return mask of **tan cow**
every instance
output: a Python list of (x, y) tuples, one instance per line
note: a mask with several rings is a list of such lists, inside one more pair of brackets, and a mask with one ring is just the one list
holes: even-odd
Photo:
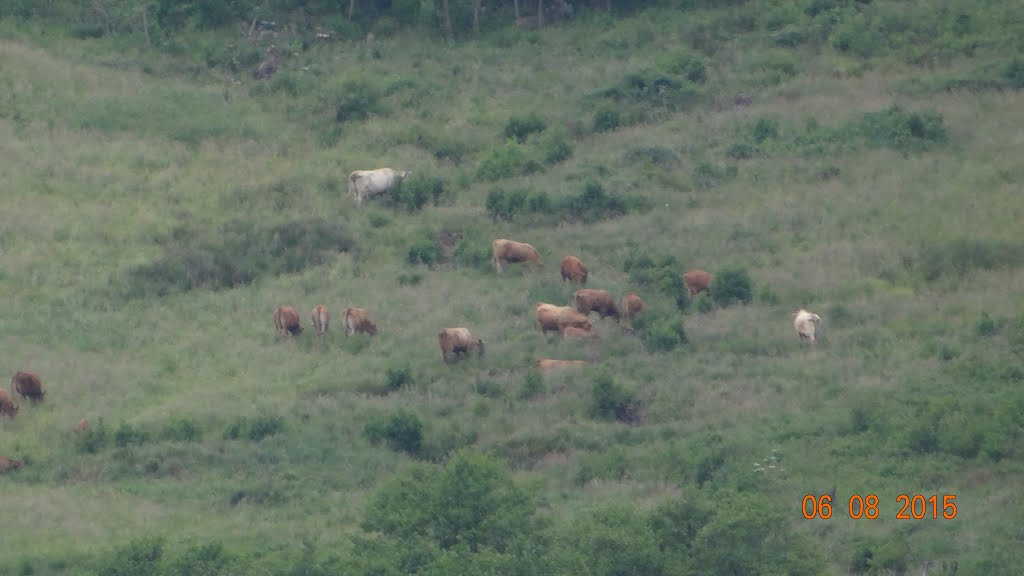
[(0, 456), (0, 473), (16, 470), (23, 467), (23, 463), (17, 460), (2, 456)]
[(535, 306), (535, 312), (537, 321), (544, 336), (549, 331), (558, 331), (561, 335), (567, 327), (571, 326), (585, 330), (591, 330), (593, 326), (591, 322), (585, 315), (581, 314), (571, 307), (565, 306), (556, 306), (551, 304), (539, 302)]
[(565, 368), (580, 367), (585, 366), (585, 361), (579, 360), (568, 360), (546, 359), (539, 359), (536, 363), (536, 367), (542, 372)]
[(567, 255), (562, 259), (561, 266), (561, 275), (563, 283), (567, 280), (585, 285), (587, 280), (588, 274), (587, 268), (580, 259), (575, 256)]
[(299, 315), (293, 307), (287, 306), (280, 306), (275, 311), (273, 316), (276, 332), (279, 337), (285, 336), (289, 333), (294, 336), (301, 334), (302, 328)]
[(708, 292), (713, 278), (711, 274), (702, 270), (689, 270), (682, 276), (687, 287), (689, 295), (692, 297), (702, 292)]
[(643, 300), (636, 293), (627, 293), (621, 298), (620, 311), (624, 319), (631, 324), (632, 320), (647, 308)]
[(370, 320), (365, 310), (361, 308), (355, 308), (349, 307), (344, 310), (343, 315), (343, 325), (345, 329), (346, 336), (350, 336), (356, 333), (364, 333), (374, 337), (377, 333), (377, 328), (374, 322)]
[(88, 420), (83, 418), (78, 423), (73, 430), (75, 434), (81, 434), (89, 429), (89, 425)]
[(444, 363), (448, 364), (450, 359), (457, 362), (459, 354), (467, 355), (476, 350), (479, 356), (484, 356), (486, 340), (474, 337), (467, 328), (461, 327), (454, 328), (442, 328), (438, 333), (438, 342), (441, 350)]
[(800, 338), (802, 344), (806, 343), (815, 344), (815, 339), (816, 325), (821, 323), (821, 317), (804, 309), (801, 309), (793, 314), (794, 318), (793, 324)]
[(18, 371), (13, 376), (11, 380), (11, 387), (12, 393), (18, 394), (34, 403), (42, 401), (45, 395), (40, 378), (37, 374), (30, 372)]
[(0, 388), (0, 416), (6, 416), (13, 419), (16, 415), (19, 408), (15, 403), (11, 395), (7, 390)]
[(614, 299), (611, 294), (604, 290), (594, 289), (581, 289), (576, 291), (573, 295), (571, 303), (573, 308), (584, 315), (588, 315), (592, 312), (597, 312), (601, 318), (611, 317), (618, 323), (620, 319), (620, 314)]
[(502, 263), (512, 263), (529, 262), (537, 265), (542, 266), (539, 253), (532, 245), (505, 239), (495, 239), (492, 243), (492, 264), (498, 274), (502, 272)]
[(564, 339), (597, 339), (599, 335), (591, 330), (587, 330), (573, 326), (567, 326), (561, 333), (561, 337)]
[(330, 320), (330, 315), (326, 307), (322, 305), (318, 305), (313, 308), (311, 315), (311, 324), (317, 332), (318, 337), (322, 337), (328, 329)]

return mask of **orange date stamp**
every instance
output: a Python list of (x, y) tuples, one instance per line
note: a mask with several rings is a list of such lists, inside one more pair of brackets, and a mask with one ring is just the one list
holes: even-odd
[[(952, 519), (957, 516), (956, 495), (952, 494), (926, 496), (919, 494), (899, 494), (895, 500), (899, 509), (894, 519)], [(879, 517), (879, 498), (874, 493), (863, 496), (854, 493), (848, 501), (848, 514), (851, 519), (875, 519)], [(815, 518), (828, 519), (832, 517), (833, 510), (832, 497), (829, 493), (817, 497), (812, 494), (806, 494), (802, 501), (802, 511), (804, 518), (809, 520)]]

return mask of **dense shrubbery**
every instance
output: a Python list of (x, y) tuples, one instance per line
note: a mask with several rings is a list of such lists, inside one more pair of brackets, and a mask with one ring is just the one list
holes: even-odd
[(515, 221), (526, 214), (538, 222), (592, 222), (624, 215), (631, 211), (649, 209), (651, 205), (650, 201), (640, 196), (625, 197), (616, 193), (608, 193), (600, 183), (591, 180), (586, 182), (579, 194), (552, 200), (544, 191), (528, 193), (520, 188), (506, 192), (500, 188), (493, 188), (488, 193), (485, 205), (492, 220)]
[(304, 268), (328, 263), (335, 253), (351, 250), (356, 244), (345, 224), (330, 223), (322, 218), (307, 218), (264, 228), (250, 222), (234, 221), (212, 231), (178, 228), (162, 243), (165, 254), (153, 263), (133, 267), (128, 270), (126, 296), (132, 298), (160, 296), (197, 289), (221, 290), (247, 284), (266, 276), (298, 272)]
[(364, 437), (371, 442), (386, 442), (390, 448), (406, 452), (415, 455), (420, 451), (423, 439), (423, 425), (417, 414), (401, 409), (389, 416), (376, 418), (367, 423), (364, 428)]
[(413, 174), (398, 180), (387, 197), (387, 203), (410, 212), (421, 210), (428, 202), (437, 207), (445, 193), (445, 183), (441, 179), (420, 174)]
[[(666, 114), (686, 109), (698, 103), (703, 95), (698, 84), (706, 80), (699, 60), (694, 63), (684, 57), (681, 66), (686, 66), (683, 76), (676, 72), (671, 75), (648, 71), (630, 73), (615, 85), (587, 96), (583, 100), (582, 104), (585, 109), (596, 109), (593, 119), (593, 131), (598, 132), (612, 130), (618, 127), (635, 125), (659, 118)], [(669, 62), (666, 66), (675, 68), (675, 63)]]
[(674, 300), (679, 310), (685, 310), (689, 302), (688, 294), (683, 277), (682, 266), (674, 256), (669, 255), (653, 256), (645, 251), (638, 251), (634, 250), (624, 262), (623, 271), (629, 274), (631, 280), (638, 285), (649, 287), (658, 291)]
[(748, 304), (753, 300), (752, 284), (746, 269), (741, 266), (725, 266), (714, 275), (710, 288), (711, 297), (719, 306), (726, 307), (735, 303)]

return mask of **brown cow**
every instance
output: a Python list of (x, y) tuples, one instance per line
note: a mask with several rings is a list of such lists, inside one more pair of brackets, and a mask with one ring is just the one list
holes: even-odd
[(18, 411), (18, 407), (15, 403), (11, 395), (4, 389), (0, 388), (0, 416), (6, 416), (13, 419)]
[(592, 312), (597, 312), (601, 318), (608, 317), (612, 317), (617, 323), (620, 319), (620, 313), (611, 294), (604, 290), (594, 289), (581, 289), (576, 291), (573, 295), (571, 303), (573, 308), (584, 315), (588, 315)]
[(542, 371), (548, 371), (561, 368), (582, 367), (585, 363), (585, 361), (579, 360), (568, 360), (546, 359), (539, 359), (536, 363), (536, 367)]
[(322, 337), (328, 329), (330, 320), (330, 315), (326, 307), (322, 305), (318, 305), (313, 308), (311, 316), (311, 324), (316, 330), (318, 337)]
[(75, 434), (81, 434), (89, 429), (89, 425), (88, 420), (83, 418), (78, 423), (73, 429)]
[(11, 380), (11, 387), (12, 393), (16, 393), (28, 399), (33, 403), (39, 402), (43, 400), (45, 395), (40, 378), (37, 374), (30, 372), (18, 371), (13, 376)]
[(544, 335), (549, 331), (558, 331), (560, 334), (564, 332), (565, 328), (571, 326), (586, 330), (591, 330), (593, 326), (591, 322), (585, 315), (581, 314), (571, 307), (565, 306), (557, 306), (550, 304), (538, 302), (535, 307), (536, 318), (541, 330)]
[(0, 473), (2, 473), (18, 469), (22, 467), (23, 463), (17, 460), (2, 456), (0, 456)]
[(369, 318), (364, 309), (348, 307), (343, 311), (343, 325), (345, 329), (346, 336), (350, 336), (358, 332), (367, 334), (374, 337), (377, 333), (377, 327)]
[(459, 354), (467, 355), (476, 350), (480, 356), (484, 356), (486, 340), (474, 337), (467, 328), (461, 327), (455, 328), (442, 328), (438, 333), (438, 342), (441, 350), (444, 363), (448, 364), (450, 359), (457, 361)]
[(492, 265), (498, 273), (502, 272), (502, 262), (513, 263), (528, 262), (535, 263), (542, 266), (539, 254), (535, 248), (529, 244), (517, 242), (505, 239), (495, 239), (492, 243)]
[(686, 285), (690, 296), (692, 297), (702, 292), (708, 292), (713, 278), (711, 274), (702, 270), (691, 270), (686, 272), (683, 276), (684, 281)]
[(630, 324), (634, 318), (646, 309), (646, 306), (643, 300), (635, 293), (627, 293), (621, 298), (620, 311), (624, 319)]
[(566, 255), (561, 262), (561, 273), (562, 281), (578, 282), (584, 286), (587, 280), (588, 274), (587, 268), (579, 258), (571, 255)]
[(285, 336), (289, 333), (294, 336), (301, 334), (302, 328), (299, 315), (295, 309), (289, 306), (280, 306), (275, 311), (273, 316), (276, 332), (278, 336)]
[(598, 338), (598, 334), (590, 330), (586, 330), (572, 326), (567, 326), (561, 333), (562, 339), (594, 339)]

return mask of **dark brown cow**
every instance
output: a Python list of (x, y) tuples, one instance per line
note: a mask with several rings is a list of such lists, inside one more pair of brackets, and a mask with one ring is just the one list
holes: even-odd
[(474, 337), (467, 328), (461, 327), (454, 328), (442, 328), (438, 333), (438, 342), (441, 350), (444, 363), (448, 364), (450, 359), (457, 362), (459, 354), (467, 355), (475, 350), (480, 356), (484, 356), (486, 340)]
[(364, 309), (350, 307), (345, 309), (343, 316), (343, 323), (347, 337), (359, 332), (367, 334), (374, 337), (377, 333), (377, 327), (369, 318)]
[(585, 361), (579, 360), (568, 360), (546, 359), (540, 359), (536, 362), (536, 366), (541, 372), (564, 368), (577, 367), (581, 367), (585, 365)]
[(289, 306), (280, 306), (275, 311), (273, 316), (276, 332), (279, 337), (285, 336), (289, 333), (294, 336), (301, 334), (302, 328), (299, 315), (295, 309)]
[(571, 255), (566, 255), (561, 262), (561, 275), (563, 283), (567, 280), (585, 285), (587, 280), (588, 274), (587, 268), (579, 258)]
[(16, 470), (23, 467), (23, 463), (17, 460), (2, 456), (0, 456), (0, 473)]
[(620, 314), (614, 299), (611, 294), (604, 290), (594, 289), (580, 289), (573, 294), (572, 301), (572, 307), (584, 315), (588, 315), (592, 312), (597, 312), (601, 318), (612, 317), (617, 323), (620, 319)]
[(326, 307), (322, 305), (316, 305), (312, 311), (311, 318), (311, 324), (317, 332), (318, 337), (322, 337), (328, 329), (330, 320), (330, 315)]
[(7, 390), (0, 388), (0, 416), (6, 416), (13, 419), (16, 415), (19, 408), (15, 403), (11, 395)]
[(529, 244), (517, 242), (505, 239), (495, 239), (492, 243), (492, 265), (498, 273), (502, 273), (502, 263), (512, 263), (529, 262), (537, 265), (541, 265), (540, 256), (536, 249)]
[(646, 309), (646, 306), (642, 299), (635, 293), (627, 293), (621, 298), (620, 311), (623, 317), (627, 322), (631, 323), (634, 318)]
[(543, 335), (550, 331), (558, 331), (561, 335), (567, 327), (571, 326), (588, 331), (592, 329), (592, 323), (585, 315), (581, 314), (571, 307), (564, 307), (540, 302), (535, 305), (536, 318)]
[(702, 270), (691, 270), (686, 272), (683, 276), (684, 281), (686, 285), (690, 296), (694, 296), (702, 292), (708, 292), (713, 278), (711, 274)]
[(598, 338), (598, 334), (591, 330), (587, 330), (573, 326), (567, 326), (561, 333), (562, 339), (594, 339)]
[(13, 376), (11, 380), (11, 388), (12, 392), (27, 398), (33, 403), (39, 402), (43, 400), (45, 395), (40, 378), (37, 374), (30, 372), (18, 371)]

